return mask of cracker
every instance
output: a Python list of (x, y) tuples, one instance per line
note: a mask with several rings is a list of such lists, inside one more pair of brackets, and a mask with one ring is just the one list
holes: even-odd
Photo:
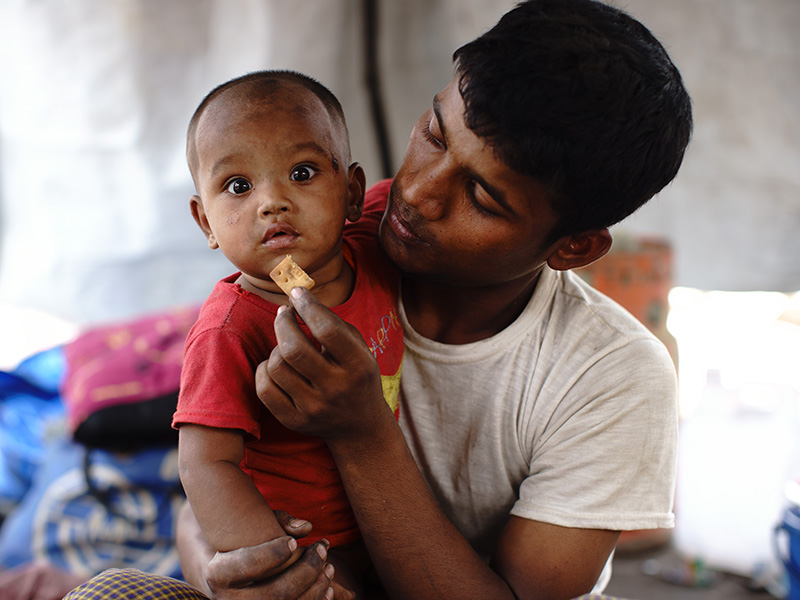
[(315, 283), (292, 258), (291, 255), (287, 255), (270, 273), (270, 276), (286, 295), (290, 295), (291, 290), (296, 287), (302, 287), (307, 289), (311, 289)]

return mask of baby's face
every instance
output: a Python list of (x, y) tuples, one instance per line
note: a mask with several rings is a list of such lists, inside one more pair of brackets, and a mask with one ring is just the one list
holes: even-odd
[(315, 273), (335, 272), (341, 260), (341, 235), (346, 218), (357, 216), (348, 186), (349, 153), (343, 127), (332, 119), (318, 98), (300, 86), (288, 86), (269, 103), (249, 104), (241, 100), (216, 100), (206, 111), (198, 124), (195, 140), (196, 151), (195, 178), (201, 202), (197, 203), (198, 222), (205, 230), (212, 248), (219, 247), (228, 259), (256, 286), (271, 291), (277, 288), (267, 274), (288, 254), (315, 279)]

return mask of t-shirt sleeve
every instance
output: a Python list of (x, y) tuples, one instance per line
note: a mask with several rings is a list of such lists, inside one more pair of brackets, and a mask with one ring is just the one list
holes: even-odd
[(188, 423), (220, 428), (239, 429), (257, 438), (260, 436), (259, 413), (263, 408), (255, 392), (255, 364), (249, 359), (243, 342), (236, 334), (224, 329), (209, 329), (191, 337), (187, 343), (182, 370), (180, 390), (177, 408), (173, 418), (173, 428)]
[(665, 348), (655, 339), (639, 338), (605, 354), (569, 384), (534, 446), (529, 476), (521, 484), (518, 500), (510, 512), (517, 516), (566, 526), (620, 530), (667, 528), (674, 526), (673, 508), (677, 446), (677, 387), (674, 366)]

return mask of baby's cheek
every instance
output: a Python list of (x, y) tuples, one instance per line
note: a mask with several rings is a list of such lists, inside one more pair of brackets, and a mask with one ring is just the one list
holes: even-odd
[(240, 219), (240, 213), (236, 212), (230, 214), (227, 218), (226, 223), (229, 225), (235, 225)]

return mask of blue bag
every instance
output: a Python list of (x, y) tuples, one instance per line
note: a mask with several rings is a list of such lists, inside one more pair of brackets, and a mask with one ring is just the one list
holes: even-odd
[(32, 486), (21, 503), (6, 519), (0, 532), (0, 566), (12, 567), (33, 561), (43, 561), (72, 573), (90, 577), (110, 567), (135, 568), (147, 572), (176, 577), (182, 576), (174, 543), (174, 524), (184, 498), (177, 472), (177, 449), (173, 446), (157, 447), (124, 454), (89, 448), (65, 437), (48, 447), (41, 467), (35, 475)]

